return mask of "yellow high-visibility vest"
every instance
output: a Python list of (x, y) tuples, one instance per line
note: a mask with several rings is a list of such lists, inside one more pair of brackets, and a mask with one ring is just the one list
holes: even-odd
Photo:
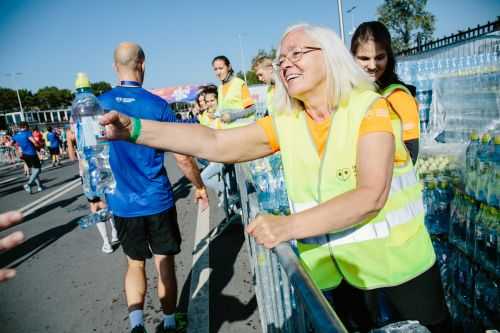
[[(375, 215), (347, 229), (297, 241), (300, 257), (318, 287), (325, 290), (335, 288), (344, 277), (351, 285), (361, 289), (371, 289), (399, 285), (412, 279), (430, 268), (434, 263), (436, 258), (429, 235), (424, 224), (424, 210), (421, 187), (409, 157), (407, 161), (404, 165), (394, 165), (390, 193), (384, 207)], [(280, 144), (286, 184), (292, 213), (296, 213), (315, 206), (356, 188), (356, 161), (359, 127), (369, 107), (381, 96), (371, 91), (353, 91), (348, 101), (341, 103), (332, 115), (332, 121), (323, 157), (319, 157), (307, 125), (304, 111), (275, 113), (273, 117)], [(396, 152), (407, 154), (403, 143), (400, 120), (395, 116), (392, 121), (395, 136)]]

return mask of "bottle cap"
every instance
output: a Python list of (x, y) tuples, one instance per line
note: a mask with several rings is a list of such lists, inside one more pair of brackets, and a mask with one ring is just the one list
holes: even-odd
[(78, 75), (77, 76), (75, 82), (75, 87), (76, 89), (83, 88), (89, 88), (90, 86), (90, 82), (86, 73), (80, 72), (76, 74)]
[(477, 132), (476, 131), (472, 131), (470, 135), (470, 140), (473, 141), (479, 140), (479, 137)]
[(494, 144), (496, 145), (500, 145), (500, 135), (495, 135), (494, 140)]
[(489, 133), (485, 133), (482, 137), (481, 143), (482, 142), (484, 144), (489, 143), (491, 139), (491, 135)]

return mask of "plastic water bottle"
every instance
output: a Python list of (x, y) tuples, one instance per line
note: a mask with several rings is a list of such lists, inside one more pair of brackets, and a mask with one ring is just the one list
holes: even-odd
[(72, 119), (76, 137), (78, 151), (82, 160), (85, 160), (84, 167), (84, 191), (94, 196), (102, 196), (106, 193), (112, 193), (116, 186), (109, 163), (109, 147), (106, 141), (103, 140), (104, 128), (98, 124), (99, 119), (104, 113), (97, 99), (93, 94), (90, 87), (90, 83), (85, 73), (78, 73), (75, 83), (76, 88), (76, 92), (74, 100), (72, 104)]
[(489, 159), (490, 163), (490, 173), (488, 178), (487, 187), (487, 195), (486, 200), (489, 206), (500, 207), (500, 135), (496, 135), (494, 139), (494, 144), (490, 151), (490, 155)]
[(435, 232), (438, 234), (444, 234), (448, 233), (449, 228), (450, 210), (450, 206), (453, 195), (451, 187), (449, 185), (448, 180), (444, 178), (438, 181), (436, 193), (436, 210), (435, 215), (436, 219), (435, 226)]
[(86, 229), (100, 222), (106, 222), (111, 216), (111, 212), (106, 208), (105, 208), (95, 212), (83, 217), (78, 221), (78, 223), (81, 229)]
[(425, 219), (424, 221), (428, 231), (431, 234), (436, 234), (438, 230), (437, 225), (438, 222), (436, 212), (437, 214), (437, 203), (438, 203), (436, 187), (436, 182), (434, 178), (424, 180), (425, 185), (423, 193), (423, 200), (425, 211)]
[(465, 227), (464, 234), (465, 238), (464, 249), (467, 254), (473, 256), (474, 252), (475, 240), (475, 234), (476, 216), (478, 211), (477, 202), (471, 197), (466, 196), (464, 200), (464, 219)]
[(485, 260), (486, 254), (486, 240), (487, 230), (485, 225), (485, 221), (487, 221), (488, 217), (488, 210), (486, 204), (481, 204), (479, 211), (476, 216), (475, 227), (474, 239), (475, 243), (474, 250), (474, 257), (477, 263), (482, 267)]
[(475, 195), (475, 191), (477, 184), (477, 176), (476, 165), (477, 167), (476, 161), (477, 153), (479, 146), (479, 137), (476, 132), (472, 132), (470, 136), (470, 141), (468, 145), (466, 150), (465, 161), (466, 165), (465, 166), (465, 190), (468, 195), (474, 197)]
[(500, 221), (498, 219), (498, 210), (494, 207), (488, 206), (487, 208), (489, 213), (487, 216), (488, 218), (485, 222), (485, 256), (483, 264), (485, 268), (494, 273), (495, 273), (497, 260), (497, 241), (499, 225)]
[(486, 194), (488, 182), (488, 177), (490, 173), (490, 160), (489, 162), (490, 154), (489, 155), (491, 136), (487, 133), (482, 136), (480, 145), (476, 155), (477, 167), (477, 182), (475, 192), (475, 196), (478, 201), (485, 202), (486, 200)]

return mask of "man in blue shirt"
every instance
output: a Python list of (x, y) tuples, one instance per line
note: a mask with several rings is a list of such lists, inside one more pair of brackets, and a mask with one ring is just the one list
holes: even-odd
[[(164, 151), (121, 141), (110, 142), (110, 163), (116, 182), (116, 191), (107, 197), (108, 204), (113, 212), (118, 236), (128, 260), (128, 268), (125, 278), (125, 289), (132, 332), (137, 333), (145, 332), (143, 316), (143, 308), (146, 289), (145, 259), (154, 256), (158, 277), (158, 294), (164, 314), (163, 320), (157, 328), (157, 332), (175, 332), (178, 325), (175, 315), (177, 295), (177, 285), (174, 264), (174, 255), (180, 252), (181, 239), (178, 225), (173, 192), (164, 165)], [(114, 66), (121, 84), (98, 97), (102, 106), (106, 110), (117, 110), (130, 116), (159, 121), (173, 122), (177, 121), (174, 113), (166, 101), (142, 88), (145, 70), (145, 56), (141, 47), (137, 44), (125, 42), (120, 44), (114, 52)], [(178, 165), (185, 175), (196, 187), (197, 198), (208, 204), (205, 189), (196, 164), (190, 156), (174, 155)]]
[(58, 166), (60, 163), (60, 152), (59, 148), (60, 144), (60, 140), (57, 134), (53, 131), (52, 127), (49, 126), (47, 129), (47, 143), (50, 153), (52, 161), (51, 167)]
[(37, 144), (26, 122), (22, 122), (20, 125), (21, 130), (17, 134), (13, 136), (13, 141), (18, 144), (22, 152), (22, 159), (31, 170), (31, 175), (27, 183), (23, 186), (26, 192), (32, 194), (31, 187), (35, 183), (37, 187), (37, 192), (41, 192), (43, 188), (39, 179), (39, 176), (41, 172), (41, 164), (37, 154), (36, 149)]

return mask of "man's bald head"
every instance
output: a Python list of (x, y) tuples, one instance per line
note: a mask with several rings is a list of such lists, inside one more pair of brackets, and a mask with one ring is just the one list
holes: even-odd
[(118, 69), (135, 70), (139, 68), (143, 64), (145, 59), (145, 55), (141, 47), (137, 44), (129, 42), (122, 42), (116, 47), (114, 54), (114, 61)]

